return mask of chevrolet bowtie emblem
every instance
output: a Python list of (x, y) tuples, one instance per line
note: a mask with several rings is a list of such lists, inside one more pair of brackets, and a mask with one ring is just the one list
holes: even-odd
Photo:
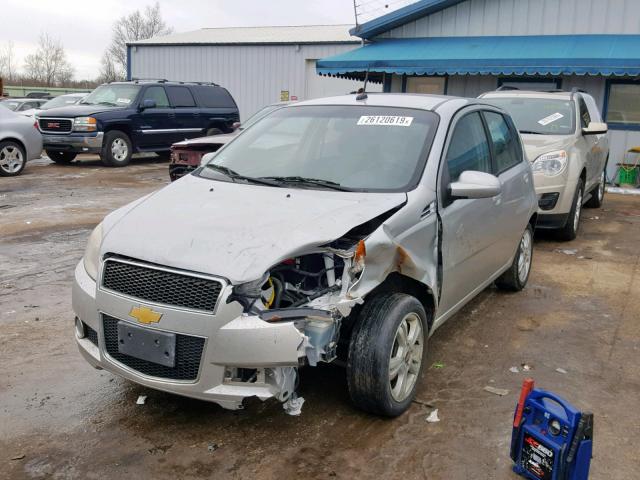
[(140, 323), (145, 324), (156, 323), (160, 321), (162, 314), (151, 309), (147, 307), (139, 306), (141, 307), (133, 307), (129, 313), (129, 316), (133, 317)]

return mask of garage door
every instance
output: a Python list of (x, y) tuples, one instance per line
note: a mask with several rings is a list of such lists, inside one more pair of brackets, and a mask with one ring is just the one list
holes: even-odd
[[(363, 86), (363, 82), (342, 79), (331, 77), (321, 76), (316, 73), (316, 59), (306, 59), (305, 92), (305, 99), (310, 99), (338, 95), (348, 94)], [(366, 91), (374, 92), (378, 92), (382, 91), (382, 84), (369, 83)]]

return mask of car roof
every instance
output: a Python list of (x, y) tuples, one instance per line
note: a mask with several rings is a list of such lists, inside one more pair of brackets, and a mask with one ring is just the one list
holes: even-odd
[(367, 93), (367, 98), (362, 100), (357, 100), (358, 94), (353, 94), (321, 98), (297, 102), (293, 107), (309, 105), (363, 105), (392, 107), (411, 108), (432, 111), (436, 110), (445, 103), (456, 100), (465, 104), (471, 104), (480, 103), (472, 99), (451, 96), (439, 95), (413, 94), (401, 93)]
[(552, 99), (571, 100), (573, 93), (565, 91), (547, 91), (525, 90), (515, 90), (504, 90), (487, 92), (482, 94), (479, 98), (515, 98), (519, 97), (526, 98)]

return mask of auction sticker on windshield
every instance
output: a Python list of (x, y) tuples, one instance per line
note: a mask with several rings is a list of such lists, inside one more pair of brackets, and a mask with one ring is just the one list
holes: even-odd
[(119, 98), (115, 101), (118, 103), (122, 103), (127, 104), (131, 103), (131, 100), (127, 98)]
[(558, 112), (541, 119), (538, 122), (540, 125), (545, 126), (560, 119), (564, 117), (564, 115)]
[(402, 116), (361, 116), (356, 124), (359, 125), (392, 126), (398, 126), (407, 127), (411, 125), (414, 117)]

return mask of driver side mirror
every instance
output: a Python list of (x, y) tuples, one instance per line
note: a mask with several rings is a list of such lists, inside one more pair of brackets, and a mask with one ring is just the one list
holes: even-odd
[(468, 170), (461, 173), (457, 181), (450, 184), (449, 189), (452, 200), (461, 199), (472, 199), (491, 198), (501, 193), (501, 182), (496, 176), (484, 172)]
[(606, 134), (608, 130), (608, 127), (606, 123), (596, 122), (590, 122), (587, 128), (582, 128), (583, 135), (587, 135)]
[(156, 104), (155, 100), (151, 99), (144, 99), (141, 105), (140, 106), (140, 110), (142, 110), (152, 108), (156, 108)]

